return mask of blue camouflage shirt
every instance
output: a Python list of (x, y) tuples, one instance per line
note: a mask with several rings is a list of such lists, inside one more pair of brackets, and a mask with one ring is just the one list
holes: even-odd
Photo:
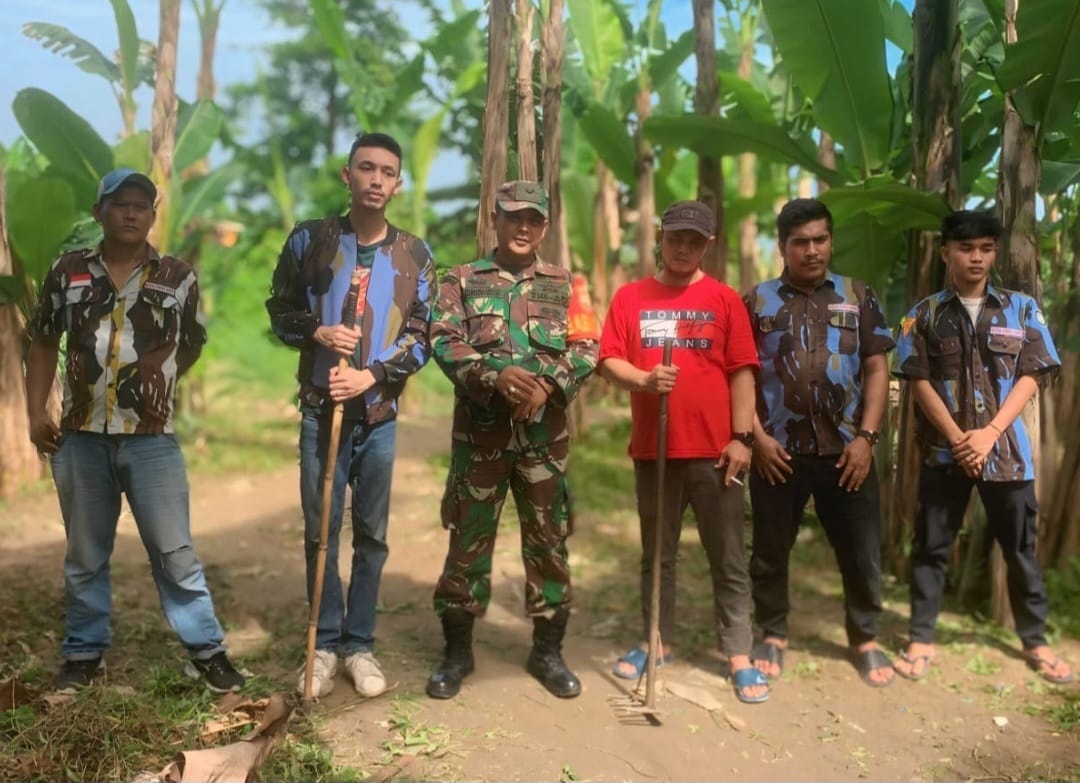
[[(1028, 295), (988, 285), (986, 301), (977, 323), (973, 323), (954, 289), (941, 290), (918, 303), (902, 321), (894, 374), (905, 380), (928, 380), (963, 432), (987, 426), (1020, 377), (1030, 375), (1043, 383), (1060, 365), (1060, 360), (1038, 303)], [(1021, 417), (1017, 417), (991, 450), (984, 467), (983, 479), (993, 481), (1033, 480), (1032, 444)], [(916, 431), (927, 465), (944, 466), (955, 464), (949, 442), (918, 408)]]
[(896, 345), (872, 288), (860, 281), (831, 272), (812, 293), (807, 293), (788, 283), (786, 275), (759, 284), (744, 296), (761, 364), (757, 410), (764, 429), (792, 455), (839, 455), (860, 429), (863, 405), (862, 360), (867, 357), (888, 352)]

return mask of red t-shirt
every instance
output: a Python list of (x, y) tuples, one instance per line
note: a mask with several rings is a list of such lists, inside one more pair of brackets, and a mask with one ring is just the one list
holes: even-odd
[[(662, 361), (661, 337), (675, 338), (671, 362), (680, 368), (674, 390), (669, 394), (667, 456), (673, 458), (716, 458), (731, 439), (731, 414), (728, 375), (743, 367), (759, 367), (758, 355), (745, 306), (734, 289), (708, 276), (685, 287), (671, 287), (651, 278), (625, 284), (615, 293), (601, 336), (599, 359), (620, 358), (647, 372)], [(656, 459), (659, 395), (633, 391), (631, 395), (632, 429), (629, 454), (634, 459)]]

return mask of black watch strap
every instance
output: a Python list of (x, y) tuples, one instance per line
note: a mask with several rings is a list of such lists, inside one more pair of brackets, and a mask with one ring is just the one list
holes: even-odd
[(862, 437), (868, 441), (871, 446), (876, 446), (880, 439), (880, 434), (879, 432), (867, 429), (859, 429), (856, 434), (857, 437)]
[(746, 432), (732, 432), (732, 439), (740, 442), (748, 448), (753, 448), (755, 441), (754, 435), (752, 431)]

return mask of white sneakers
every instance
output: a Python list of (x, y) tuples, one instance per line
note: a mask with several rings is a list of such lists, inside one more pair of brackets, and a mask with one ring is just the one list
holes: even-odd
[[(334, 679), (336, 675), (338, 666), (338, 660), (336, 652), (325, 650), (316, 650), (313, 664), (312, 695), (315, 700), (327, 695), (334, 689)], [(298, 693), (303, 697), (305, 684), (305, 666), (301, 665), (297, 687)]]
[(377, 660), (371, 652), (357, 652), (346, 657), (345, 666), (358, 694), (363, 697), (370, 698), (378, 695), (385, 691), (387, 686), (386, 681)]
[[(358, 652), (345, 657), (345, 668), (359, 695), (366, 698), (377, 696), (386, 690), (387, 684), (378, 662), (371, 652)], [(316, 699), (326, 696), (333, 690), (338, 667), (338, 660), (336, 652), (325, 650), (316, 650), (313, 668), (312, 696)], [(296, 691), (303, 696), (305, 671), (301, 665)]]

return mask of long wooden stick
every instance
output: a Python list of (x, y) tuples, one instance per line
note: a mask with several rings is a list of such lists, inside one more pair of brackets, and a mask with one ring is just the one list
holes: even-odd
[[(313, 672), (318, 618), (325, 575), (334, 479), (343, 415), (343, 402), (334, 402), (331, 415), (331, 426), (324, 468), (319, 541), (313, 590), (309, 606), (303, 700), (305, 706), (310, 706), (313, 700)], [(350, 279), (350, 286), (343, 305), (342, 325), (350, 328), (355, 325), (359, 291), (363, 278), (363, 270), (357, 266)], [(341, 356), (338, 363), (338, 372), (348, 368), (349, 357)]]
[[(652, 579), (649, 623), (648, 656), (646, 668), (646, 695), (645, 706), (646, 710), (655, 711), (657, 655), (662, 655), (662, 641), (659, 628), (662, 550), (665, 505), (664, 500), (667, 440), (668, 410), (668, 392), (660, 394), (658, 420), (656, 471), (656, 513), (654, 535), (654, 550), (652, 562)], [(661, 339), (663, 350), (663, 366), (671, 366), (673, 342), (671, 338), (666, 337)]]

